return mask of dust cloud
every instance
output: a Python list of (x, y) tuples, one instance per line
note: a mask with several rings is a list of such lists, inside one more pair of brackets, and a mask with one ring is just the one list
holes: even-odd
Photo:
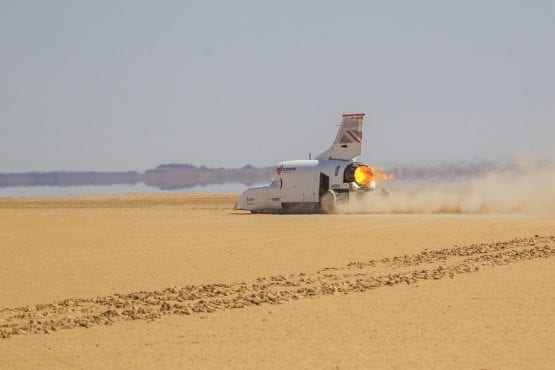
[[(537, 163), (517, 162), (510, 165), (496, 166), (489, 164), (485, 166), (475, 165), (474, 169), (469, 171), (466, 164), (464, 176), (453, 175), (454, 169), (449, 170), (433, 168), (433, 176), (426, 176), (421, 170), (418, 177), (412, 174), (403, 178), (397, 178), (379, 183), (377, 190), (351, 202), (346, 206), (341, 208), (339, 212), (356, 213), (455, 213), (478, 214), (527, 214), (539, 216), (555, 216), (555, 165), (551, 163)], [(390, 198), (381, 195), (380, 188), (388, 188), (392, 194)]]

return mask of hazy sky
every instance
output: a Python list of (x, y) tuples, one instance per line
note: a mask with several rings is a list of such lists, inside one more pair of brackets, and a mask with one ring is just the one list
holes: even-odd
[(326, 149), (334, 138), (341, 113), (367, 112), (362, 159), (370, 163), (434, 161), (515, 156), (554, 156), (555, 148), (555, 1), (282, 1), (50, 1), (0, 0), (0, 172), (63, 170), (141, 170), (172, 162), (214, 166), (268, 165), (281, 160), (303, 158)]

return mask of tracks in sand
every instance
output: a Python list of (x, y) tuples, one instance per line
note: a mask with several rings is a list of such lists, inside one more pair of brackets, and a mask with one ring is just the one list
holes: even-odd
[(205, 285), (178, 286), (156, 291), (142, 291), (126, 294), (115, 294), (99, 297), (68, 299), (51, 303), (0, 310), (0, 339), (23, 334), (49, 333), (57, 330), (98, 325), (108, 325), (127, 320), (153, 320), (166, 315), (187, 315), (233, 309), (266, 304), (278, 304), (288, 301), (334, 294), (346, 294), (352, 292), (364, 292), (372, 289), (400, 284), (412, 284), (422, 280), (435, 280), (454, 277), (458, 274), (477, 272), (480, 268), (487, 268), (541, 258), (549, 258), (555, 256), (555, 236), (536, 236), (500, 242), (456, 246), (439, 250), (425, 250), (420, 253), (376, 260), (353, 262), (343, 266), (327, 267), (313, 273), (299, 273), (257, 278), (256, 281)]

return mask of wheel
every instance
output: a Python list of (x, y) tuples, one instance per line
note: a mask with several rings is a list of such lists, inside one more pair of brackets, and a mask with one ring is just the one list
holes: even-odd
[(386, 188), (382, 188), (380, 194), (382, 197), (387, 198), (391, 197), (392, 195), (391, 191), (390, 190)]
[(323, 213), (330, 214), (335, 213), (337, 200), (336, 194), (333, 190), (329, 190), (323, 194), (322, 195), (320, 199), (320, 209)]

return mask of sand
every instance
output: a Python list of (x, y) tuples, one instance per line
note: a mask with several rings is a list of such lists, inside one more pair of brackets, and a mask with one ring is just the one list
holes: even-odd
[(555, 355), (555, 219), (547, 216), (446, 214), (255, 215), (231, 210), (236, 194), (187, 194), (153, 195), (129, 194), (120, 196), (95, 196), (71, 198), (2, 198), (0, 202), (0, 368), (132, 367), (245, 368), (377, 368), (551, 368)]

